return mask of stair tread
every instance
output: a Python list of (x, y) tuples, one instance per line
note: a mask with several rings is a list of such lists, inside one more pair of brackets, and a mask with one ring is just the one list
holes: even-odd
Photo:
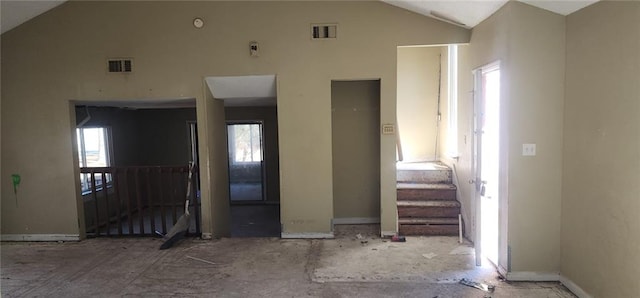
[(397, 189), (439, 189), (450, 190), (448, 189), (455, 190), (456, 186), (452, 184), (440, 183), (397, 183)]
[(398, 221), (399, 224), (433, 224), (444, 225), (442, 224), (449, 225), (457, 225), (458, 223), (458, 219), (457, 217), (455, 218), (400, 218)]
[(397, 206), (400, 207), (460, 207), (460, 203), (458, 201), (452, 200), (439, 200), (417, 201), (408, 201), (404, 200), (402, 201), (397, 201)]
[(437, 161), (433, 162), (400, 162), (396, 164), (396, 170), (413, 171), (432, 171), (437, 170), (435, 171), (441, 170), (448, 171), (452, 170), (448, 166), (441, 162)]

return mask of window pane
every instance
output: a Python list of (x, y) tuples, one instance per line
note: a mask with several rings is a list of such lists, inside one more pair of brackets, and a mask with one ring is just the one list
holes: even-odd
[(84, 137), (84, 141), (86, 156), (87, 167), (107, 167), (107, 153), (105, 139), (105, 135), (104, 128), (84, 128), (83, 131)]
[(253, 161), (257, 162), (262, 160), (261, 147), (261, 138), (260, 125), (256, 124), (252, 124), (254, 125), (251, 125), (251, 134), (252, 140), (251, 138), (252, 152), (252, 161)]
[(229, 141), (230, 143), (229, 148), (232, 153), (234, 162), (257, 162), (262, 161), (261, 140), (261, 124), (235, 124), (228, 127), (228, 132), (231, 137)]
[[(110, 151), (107, 134), (108, 132), (108, 128), (102, 127), (95, 127), (91, 128), (77, 128), (77, 136), (79, 160), (79, 167), (106, 167), (110, 166), (110, 159), (109, 155)], [(91, 185), (91, 176), (88, 174), (80, 174), (80, 178), (83, 192), (90, 191)], [(101, 174), (97, 174), (95, 178), (95, 184), (98, 189), (102, 188), (103, 183)], [(111, 182), (111, 177), (109, 173), (106, 177), (106, 183)]]
[(82, 129), (78, 128), (77, 131), (77, 141), (78, 149), (79, 163), (80, 167), (84, 167), (85, 165), (84, 159), (83, 158), (82, 139)]

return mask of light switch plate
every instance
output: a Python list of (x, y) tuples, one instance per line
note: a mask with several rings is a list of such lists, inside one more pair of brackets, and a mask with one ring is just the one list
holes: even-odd
[(525, 156), (535, 156), (536, 154), (536, 144), (523, 144), (522, 155)]

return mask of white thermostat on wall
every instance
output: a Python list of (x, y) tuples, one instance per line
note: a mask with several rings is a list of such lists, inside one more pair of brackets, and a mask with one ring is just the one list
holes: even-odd
[(385, 135), (390, 135), (395, 134), (395, 128), (394, 124), (383, 124), (382, 127), (382, 134)]

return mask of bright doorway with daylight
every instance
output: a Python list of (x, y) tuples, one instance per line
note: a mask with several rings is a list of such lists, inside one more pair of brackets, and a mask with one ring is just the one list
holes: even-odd
[(475, 70), (475, 128), (476, 136), (475, 151), (475, 184), (476, 188), (475, 199), (480, 204), (476, 208), (478, 235), (480, 242), (480, 247), (476, 247), (476, 251), (486, 258), (495, 265), (498, 265), (500, 233), (500, 185), (499, 181), (501, 164), (500, 135), (500, 68), (499, 63), (494, 63)]
[(245, 201), (263, 201), (265, 198), (265, 193), (263, 157), (263, 140), (262, 123), (258, 122), (232, 123), (227, 123), (227, 129), (229, 160), (229, 175), (230, 199), (232, 202)]
[[(213, 220), (222, 228), (228, 224), (230, 237), (279, 237), (281, 233), (280, 208), (280, 181), (278, 132), (277, 79), (276, 75), (252, 75), (242, 76), (206, 77), (205, 81), (217, 111), (225, 114), (216, 114), (217, 119), (224, 120), (215, 123), (215, 142), (227, 142), (226, 162), (215, 166), (215, 172), (227, 170), (228, 176), (227, 185), (217, 185), (218, 195), (213, 197), (214, 205), (218, 205), (218, 214)], [(220, 100), (223, 104), (225, 110), (219, 111)], [(221, 187), (226, 187), (226, 191), (220, 191)], [(224, 165), (226, 169), (219, 168)]]

